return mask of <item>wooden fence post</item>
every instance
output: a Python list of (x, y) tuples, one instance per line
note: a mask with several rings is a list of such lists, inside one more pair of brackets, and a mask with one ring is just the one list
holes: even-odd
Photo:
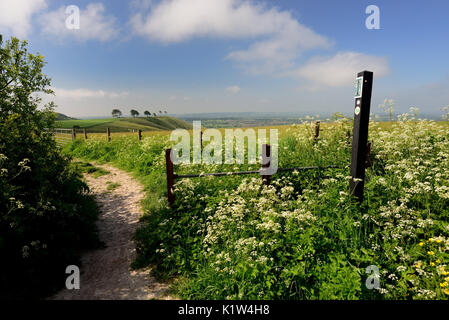
[[(268, 144), (263, 144), (262, 147), (262, 170), (265, 168), (269, 168), (271, 163), (271, 146)], [(271, 175), (262, 175), (263, 184), (265, 185), (269, 185), (271, 181)]]
[(359, 202), (363, 200), (367, 151), (368, 131), (371, 101), (373, 78), (373, 73), (369, 71), (365, 71), (358, 73), (356, 81), (355, 107), (354, 112), (354, 119), (353, 136), (352, 151), (351, 168), (350, 172), (351, 176), (350, 185), (350, 194), (358, 198)]
[(319, 136), (320, 128), (320, 121), (316, 121), (315, 124), (315, 129), (314, 136), (315, 140), (318, 140)]
[(88, 138), (87, 136), (87, 132), (86, 128), (83, 128), (83, 131), (85, 140), (89, 139)]
[(171, 159), (171, 150), (173, 149), (166, 149), (165, 151), (166, 167), (167, 187), (168, 202), (170, 207), (172, 207), (174, 203), (175, 199), (173, 191), (174, 183), (173, 163)]
[(203, 131), (200, 131), (200, 145), (202, 151), (203, 148)]
[(107, 127), (107, 141), (110, 142), (111, 140), (110, 129), (111, 128)]
[(138, 131), (138, 140), (141, 141), (142, 137), (142, 131), (140, 128)]
[(76, 132), (75, 128), (72, 128), (72, 141), (76, 139)]
[(347, 130), (346, 133), (346, 145), (348, 145), (349, 147), (350, 143), (351, 135), (350, 130)]

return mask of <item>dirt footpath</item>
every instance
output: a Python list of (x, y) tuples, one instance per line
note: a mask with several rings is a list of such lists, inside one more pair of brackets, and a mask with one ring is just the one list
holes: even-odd
[[(100, 207), (100, 215), (97, 223), (99, 230), (100, 239), (105, 243), (106, 248), (87, 252), (82, 257), (80, 284), (80, 290), (70, 290), (64, 289), (51, 298), (54, 299), (111, 299), (115, 300), (132, 299), (172, 299), (167, 295), (168, 285), (157, 281), (154, 277), (150, 276), (150, 269), (131, 270), (130, 266), (135, 256), (135, 245), (132, 238), (138, 225), (138, 218), (142, 215), (141, 202), (145, 195), (142, 186), (127, 173), (107, 165), (94, 165), (110, 172), (108, 174), (95, 178), (90, 175), (84, 176)], [(118, 184), (120, 185), (111, 191), (106, 188), (111, 184)]]

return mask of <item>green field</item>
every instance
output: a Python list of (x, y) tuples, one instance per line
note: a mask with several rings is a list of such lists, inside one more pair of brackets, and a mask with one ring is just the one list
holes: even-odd
[(100, 119), (78, 120), (68, 120), (56, 121), (56, 127), (70, 129), (77, 125), (81, 129), (86, 128), (88, 132), (105, 132), (108, 127), (110, 128), (111, 132), (126, 132), (140, 129), (143, 131), (149, 131), (172, 130), (178, 128), (191, 129), (192, 126), (188, 123), (182, 120), (166, 116), (159, 116), (161, 117), (142, 118), (144, 117), (132, 118), (114, 118)]

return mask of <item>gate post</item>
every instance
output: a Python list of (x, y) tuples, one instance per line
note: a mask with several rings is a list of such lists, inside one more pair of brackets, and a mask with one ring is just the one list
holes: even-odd
[(173, 163), (171, 159), (171, 153), (172, 149), (166, 149), (165, 151), (166, 167), (167, 187), (167, 193), (169, 206), (172, 207), (174, 203), (175, 199), (173, 191), (174, 183)]
[(87, 132), (86, 128), (83, 128), (83, 131), (85, 140), (89, 139), (88, 138), (87, 136)]
[(350, 173), (351, 177), (350, 184), (350, 194), (356, 197), (361, 202), (363, 199), (364, 186), (365, 180), (366, 157), (367, 151), (368, 131), (371, 101), (373, 78), (373, 73), (369, 71), (364, 71), (359, 73), (358, 73), (356, 81), (355, 106), (354, 113), (354, 119), (351, 166)]
[(111, 128), (107, 127), (107, 141), (110, 142), (111, 140), (110, 129)]
[(76, 139), (76, 132), (75, 128), (72, 128), (72, 133), (71, 131), (72, 135), (72, 141)]
[[(268, 144), (263, 144), (262, 147), (262, 173), (265, 168), (269, 168), (271, 164), (271, 146)], [(271, 175), (262, 175), (263, 184), (265, 185), (269, 185), (271, 181)]]
[(314, 137), (315, 141), (317, 141), (319, 137), (320, 127), (320, 121), (316, 121), (315, 123), (314, 130), (315, 128)]
[(142, 137), (142, 131), (140, 128), (138, 131), (138, 140), (141, 141)]
[(351, 137), (350, 130), (347, 130), (346, 133), (346, 145), (350, 146), (348, 145), (350, 145), (350, 141)]

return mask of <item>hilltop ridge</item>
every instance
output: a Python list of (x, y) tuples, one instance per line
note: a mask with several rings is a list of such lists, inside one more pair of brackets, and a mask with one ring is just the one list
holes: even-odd
[(69, 129), (75, 127), (80, 129), (85, 128), (90, 132), (103, 132), (108, 128), (110, 128), (111, 132), (124, 132), (141, 129), (143, 131), (154, 131), (173, 130), (178, 128), (185, 129), (191, 129), (192, 125), (183, 120), (168, 116), (159, 116), (155, 117), (147, 117), (125, 118), (92, 119), (86, 120), (68, 120), (56, 121), (56, 127)]

